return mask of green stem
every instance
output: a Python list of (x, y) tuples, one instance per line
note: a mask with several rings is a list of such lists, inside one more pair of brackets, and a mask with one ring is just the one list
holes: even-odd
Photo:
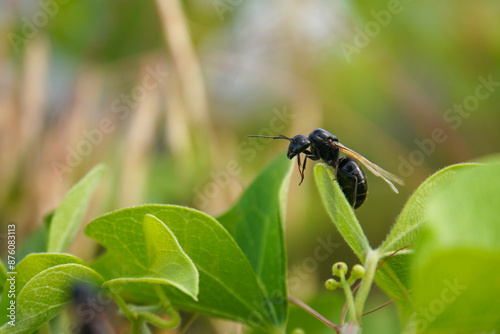
[(128, 306), (121, 296), (119, 294), (115, 293), (110, 290), (108, 290), (115, 302), (119, 307), (131, 324), (130, 330), (131, 334), (141, 334), (142, 332), (142, 324), (143, 320), (139, 319), (139, 315), (137, 312), (133, 312)]
[(343, 272), (339, 272), (340, 276), (341, 285), (344, 291), (348, 305), (349, 312), (350, 316), (350, 322), (352, 322), (358, 324), (359, 322), (356, 316), (356, 309), (354, 300), (350, 285), (345, 278), (345, 274)]
[(178, 327), (181, 319), (179, 314), (172, 305), (170, 301), (165, 294), (161, 286), (162, 285), (154, 284), (155, 291), (160, 298), (160, 305), (166, 312), (170, 316), (169, 320), (164, 319), (150, 313), (141, 313), (141, 317), (142, 317), (153, 324), (158, 327), (172, 329)]
[(361, 323), (361, 318), (363, 313), (363, 309), (372, 285), (377, 267), (378, 262), (380, 258), (380, 255), (377, 250), (374, 251), (370, 250), (366, 256), (366, 260), (364, 265), (365, 269), (365, 273), (363, 277), (359, 288), (354, 301), (356, 313), (356, 317), (359, 323)]
[(142, 332), (142, 326), (143, 324), (141, 320), (131, 320), (131, 334), (141, 334)]
[(132, 312), (128, 306), (119, 294), (113, 293), (110, 289), (109, 291), (115, 302), (123, 312), (129, 321), (133, 322), (137, 320), (137, 314), (136, 312)]

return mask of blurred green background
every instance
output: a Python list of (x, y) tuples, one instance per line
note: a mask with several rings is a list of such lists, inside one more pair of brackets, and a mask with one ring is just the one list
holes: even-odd
[[(397, 196), (380, 180), (367, 172), (370, 193), (364, 205), (356, 213), (373, 247), (381, 243), (409, 195), (428, 175), (447, 165), (470, 160), (497, 152), (500, 135), (500, 2), (494, 0), (474, 1), (302, 1), (222, 0), (177, 2), (173, 0), (72, 1), (68, 0), (12, 1), (0, 1), (0, 32), (4, 36), (0, 49), (0, 223), (16, 222), (20, 244), (42, 224), (43, 217), (57, 206), (69, 187), (100, 161), (108, 164), (111, 169), (93, 201), (87, 220), (106, 211), (147, 202), (189, 205), (216, 216), (227, 210), (260, 170), (277, 155), (286, 153), (287, 142), (245, 138), (250, 134), (308, 134), (318, 126), (336, 134), (341, 142), (388, 170), (404, 177), (406, 184)], [(295, 170), (290, 187), (286, 228), (291, 277), (299, 277), (300, 284), (294, 284), (293, 294), (308, 301), (323, 293), (323, 283), (329, 276), (331, 263), (341, 260), (352, 266), (357, 260), (335, 230), (322, 207), (313, 180), (310, 163), (302, 186)], [(88, 261), (95, 256), (97, 246), (81, 235), (70, 250)], [(311, 265), (315, 248), (322, 244), (318, 238), (331, 238), (336, 248), (327, 260)], [(377, 316), (382, 323), (398, 324), (393, 311)], [(386, 298), (375, 290), (374, 300), (385, 302)]]

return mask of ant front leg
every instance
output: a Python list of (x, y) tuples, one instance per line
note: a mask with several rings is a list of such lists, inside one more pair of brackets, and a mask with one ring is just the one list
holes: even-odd
[(301, 180), (299, 184), (300, 186), (303, 181), (305, 177), (305, 171), (307, 160), (308, 159), (315, 160), (319, 160), (319, 158), (317, 157), (309, 151), (307, 150), (306, 149), (303, 153), (305, 154), (305, 157), (302, 165), (301, 167), (300, 153), (297, 157), (298, 169), (301, 176)]
[(304, 172), (305, 166), (307, 159), (307, 155), (306, 158), (304, 160), (303, 166), (301, 170), (301, 165), (300, 154), (298, 154), (297, 157), (298, 170), (301, 177), (301, 179), (299, 183), (300, 186), (304, 179)]
[[(318, 158), (309, 151), (307, 150), (306, 149), (303, 153), (305, 154), (304, 163), (303, 161), (301, 176), (302, 176), (301, 183), (300, 181), (299, 186), (303, 181), (304, 178), (306, 165), (307, 159), (316, 160), (320, 159)], [(298, 161), (299, 165), (299, 173), (300, 171), (300, 160)]]

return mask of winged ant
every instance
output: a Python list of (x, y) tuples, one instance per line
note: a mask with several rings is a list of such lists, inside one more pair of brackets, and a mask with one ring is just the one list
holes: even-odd
[[(317, 128), (310, 133), (308, 137), (300, 134), (290, 138), (282, 135), (276, 136), (271, 136), (251, 135), (246, 137), (256, 137), (276, 139), (284, 139), (290, 142), (287, 153), (287, 158), (292, 159), (297, 156), (298, 169), (301, 177), (299, 185), (303, 182), (307, 159), (316, 161), (320, 159), (335, 170), (335, 177), (348, 201), (354, 209), (359, 208), (365, 201), (367, 194), (367, 182), (366, 177), (357, 160), (376, 176), (382, 178), (391, 188), (394, 192), (399, 193), (393, 182), (403, 185), (405, 184), (400, 178), (376, 165), (361, 155), (345, 146), (339, 142), (336, 136), (321, 128)], [(304, 162), (301, 162), (300, 154), (305, 154)], [(340, 158), (340, 152), (344, 153), (347, 155)]]

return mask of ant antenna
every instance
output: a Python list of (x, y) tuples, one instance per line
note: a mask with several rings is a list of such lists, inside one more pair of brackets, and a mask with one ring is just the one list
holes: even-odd
[(283, 135), (275, 136), (271, 136), (255, 135), (248, 135), (247, 138), (252, 137), (268, 138), (273, 139), (285, 139), (289, 141), (293, 140), (292, 139)]

